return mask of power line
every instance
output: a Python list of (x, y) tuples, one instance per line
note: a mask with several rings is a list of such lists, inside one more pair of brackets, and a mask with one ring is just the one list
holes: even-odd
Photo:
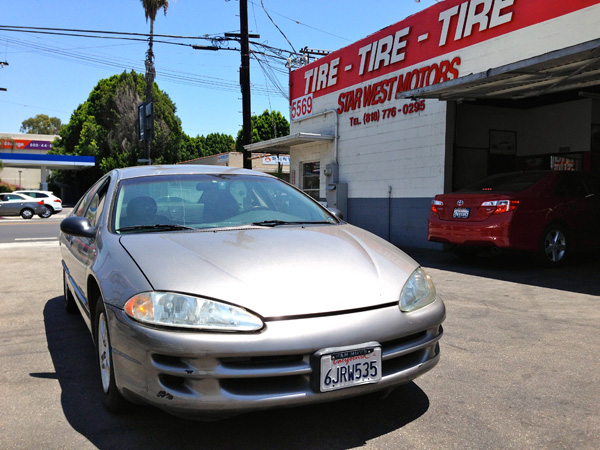
[[(143, 36), (149, 38), (151, 34), (145, 33), (124, 32), (116, 31), (88, 30), (78, 29), (43, 27), (16, 26), (10, 25), (0, 25), (0, 30), (16, 31), (36, 30), (55, 31), (79, 33), (89, 33), (113, 35), (132, 36)], [(153, 37), (175, 38), (180, 39), (212, 39), (212, 37), (208, 35), (200, 36), (166, 35), (160, 34), (153, 34)], [(28, 31), (33, 32), (35, 31)]]
[[(53, 31), (43, 31), (39, 29), (35, 30), (16, 29), (4, 26), (0, 26), (0, 31), (7, 31), (48, 35), (66, 36), (79, 37), (100, 39), (119, 40), (134, 41), (143, 42), (147, 42), (147, 39), (128, 37), (107, 36), (99, 35), (82, 34), (76, 33)], [(182, 43), (170, 41), (156, 40), (153, 42), (172, 45), (187, 46), (191, 46), (191, 44)]]
[[(289, 21), (293, 22), (298, 25), (317, 31), (321, 33), (341, 39), (348, 42), (353, 42), (353, 40), (337, 35), (315, 27), (311, 26), (300, 21), (287, 16), (277, 12), (275, 12), (271, 9), (268, 9), (274, 14), (280, 16)], [(256, 5), (255, 2), (251, 1), (252, 5)]]
[(287, 37), (271, 17), (268, 12), (264, 5), (264, 4), (263, 0), (261, 0), (261, 5), (265, 13), (269, 19), (282, 35), (288, 43), (292, 49), (294, 53), (297, 53), (294, 47)]
[[(120, 70), (132, 70), (142, 73), (144, 69), (143, 63), (136, 61), (130, 61), (113, 57), (108, 59), (97, 55), (92, 55), (56, 47), (9, 38), (4, 38), (9, 45), (15, 48), (19, 48), (45, 54), (53, 58), (98, 68), (110, 68)], [(157, 69), (157, 77), (162, 80), (185, 85), (208, 88), (216, 90), (231, 92), (239, 92), (239, 83), (236, 81), (230, 81), (220, 78), (206, 76), (194, 74), (187, 72), (177, 71), (166, 69)], [(269, 91), (267, 87), (262, 85), (251, 84), (253, 91), (258, 95), (267, 95)]]

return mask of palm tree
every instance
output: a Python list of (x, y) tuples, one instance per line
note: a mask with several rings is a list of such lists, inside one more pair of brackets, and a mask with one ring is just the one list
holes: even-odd
[[(168, 0), (141, 0), (145, 13), (146, 21), (150, 20), (150, 25), (149, 48), (146, 54), (145, 66), (146, 68), (146, 103), (152, 103), (152, 87), (155, 77), (155, 73), (153, 47), (153, 28), (157, 13), (162, 7), (165, 15), (166, 15), (168, 7)], [(153, 136), (146, 136), (145, 143), (145, 155), (148, 165), (150, 162), (150, 143)]]
[(168, 4), (168, 0), (140, 0), (144, 8), (145, 12), (146, 21), (150, 20), (150, 27), (149, 48), (146, 54), (146, 74), (147, 88), (146, 93), (147, 101), (151, 101), (151, 92), (152, 86), (155, 76), (153, 45), (153, 33), (154, 23), (157, 14), (160, 9), (163, 8), (165, 16), (167, 14)]

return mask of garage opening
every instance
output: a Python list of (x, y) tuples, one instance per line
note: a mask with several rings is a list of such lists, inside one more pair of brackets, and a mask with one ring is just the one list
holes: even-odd
[(539, 169), (572, 170), (600, 174), (600, 40), (595, 40), (505, 66), (491, 69), (483, 73), (469, 75), (452, 81), (403, 93), (404, 98), (433, 98), (448, 102), (448, 118), (446, 159), (447, 175), (446, 190), (455, 190), (487, 176), (499, 173)]

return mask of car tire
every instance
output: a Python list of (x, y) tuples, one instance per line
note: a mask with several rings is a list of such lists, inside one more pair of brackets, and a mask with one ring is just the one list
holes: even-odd
[(63, 268), (63, 284), (64, 304), (65, 310), (70, 314), (75, 314), (78, 310), (75, 300), (73, 296), (68, 287), (66, 271)]
[(103, 404), (108, 411), (118, 414), (124, 411), (127, 403), (118, 390), (116, 385), (109, 328), (107, 318), (106, 309), (101, 296), (97, 302), (95, 310), (95, 338), (96, 350), (99, 366), (101, 379), (101, 383), (104, 394)]
[(53, 210), (49, 207), (48, 206), (44, 206), (44, 211), (42, 214), (38, 214), (39, 217), (42, 218), (48, 218), (53, 214)]
[(538, 256), (541, 263), (547, 266), (557, 266), (562, 264), (568, 255), (569, 244), (566, 231), (561, 225), (550, 225), (543, 230), (539, 242), (539, 247)]
[(32, 217), (34, 216), (34, 212), (33, 210), (29, 208), (25, 208), (20, 212), (20, 216), (24, 219), (28, 220), (33, 218)]

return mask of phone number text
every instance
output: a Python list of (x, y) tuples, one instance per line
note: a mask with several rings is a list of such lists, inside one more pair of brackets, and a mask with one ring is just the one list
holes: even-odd
[(392, 107), (365, 113), (360, 117), (349, 117), (351, 127), (352, 126), (357, 126), (374, 122), (379, 122), (385, 120), (392, 119), (398, 116), (410, 115), (425, 110), (425, 99), (405, 104), (401, 107)]

